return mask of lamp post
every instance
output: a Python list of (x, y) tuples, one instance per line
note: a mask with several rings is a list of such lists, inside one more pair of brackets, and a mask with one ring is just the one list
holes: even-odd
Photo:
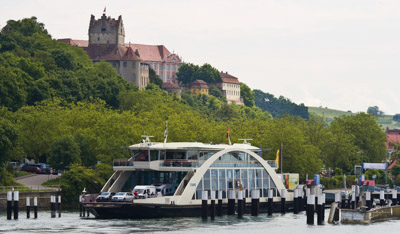
[(386, 155), (385, 168), (385, 184), (387, 184), (388, 170), (388, 157), (391, 152), (388, 151)]
[(363, 160), (364, 152), (362, 151), (360, 151), (356, 153), (362, 154), (361, 155), (361, 175), (363, 175), (364, 169), (363, 164)]

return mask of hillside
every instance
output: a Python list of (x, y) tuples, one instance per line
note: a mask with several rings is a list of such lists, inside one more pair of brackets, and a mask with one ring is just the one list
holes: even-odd
[[(355, 114), (355, 113), (338, 110), (331, 109), (324, 107), (326, 108), (318, 107), (308, 107), (308, 111), (310, 116), (315, 116), (315, 115), (323, 117), (326, 122), (329, 123), (333, 121), (335, 117), (338, 117), (344, 115), (351, 115)], [(377, 123), (382, 126), (382, 129), (386, 129), (387, 126), (389, 129), (400, 128), (400, 122), (394, 121), (393, 119), (393, 115), (382, 115), (384, 116), (377, 118)]]

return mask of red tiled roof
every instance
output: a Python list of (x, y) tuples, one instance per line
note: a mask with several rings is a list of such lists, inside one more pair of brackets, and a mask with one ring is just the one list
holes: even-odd
[(88, 41), (86, 40), (76, 40), (69, 38), (62, 38), (64, 39), (59, 39), (56, 41), (61, 41), (67, 43), (67, 44), (79, 47), (88, 47)]
[(209, 88), (206, 82), (202, 80), (196, 80), (191, 83), (190, 84), (190, 88), (200, 88), (207, 89)]
[(171, 62), (175, 62), (180, 63), (181, 61), (177, 55), (173, 54), (172, 55), (165, 46), (161, 45), (152, 45), (134, 44), (130, 44), (131, 49), (132, 47), (136, 52), (136, 48), (139, 52), (139, 54), (142, 60), (149, 62), (151, 61), (158, 62), (166, 61)]
[(180, 87), (176, 84), (168, 82), (164, 82), (163, 85), (163, 89), (180, 89)]
[(220, 73), (222, 80), (223, 83), (228, 83), (239, 84), (241, 83), (237, 80), (239, 79), (227, 73), (220, 72), (222, 73)]
[(85, 49), (89, 56), (92, 60), (141, 60), (135, 53), (132, 48), (128, 48), (124, 46), (117, 46), (97, 45), (90, 45), (89, 47), (85, 48)]

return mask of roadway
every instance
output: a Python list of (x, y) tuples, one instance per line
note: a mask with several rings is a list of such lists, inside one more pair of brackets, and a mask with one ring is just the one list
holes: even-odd
[(25, 185), (34, 190), (41, 189), (39, 190), (47, 189), (52, 190), (56, 190), (57, 188), (42, 186), (42, 183), (46, 182), (48, 180), (58, 178), (58, 175), (37, 174), (36, 174), (33, 174), (29, 175), (16, 178), (16, 180), (17, 182)]

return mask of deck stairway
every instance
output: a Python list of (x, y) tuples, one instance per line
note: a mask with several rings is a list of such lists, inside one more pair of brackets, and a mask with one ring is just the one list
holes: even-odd
[(101, 192), (107, 192), (116, 180), (122, 173), (122, 171), (116, 171), (109, 179), (106, 183), (101, 190)]
[(181, 182), (175, 194), (176, 195), (182, 195), (183, 192), (190, 180), (194, 174), (194, 172), (193, 171), (189, 171)]

